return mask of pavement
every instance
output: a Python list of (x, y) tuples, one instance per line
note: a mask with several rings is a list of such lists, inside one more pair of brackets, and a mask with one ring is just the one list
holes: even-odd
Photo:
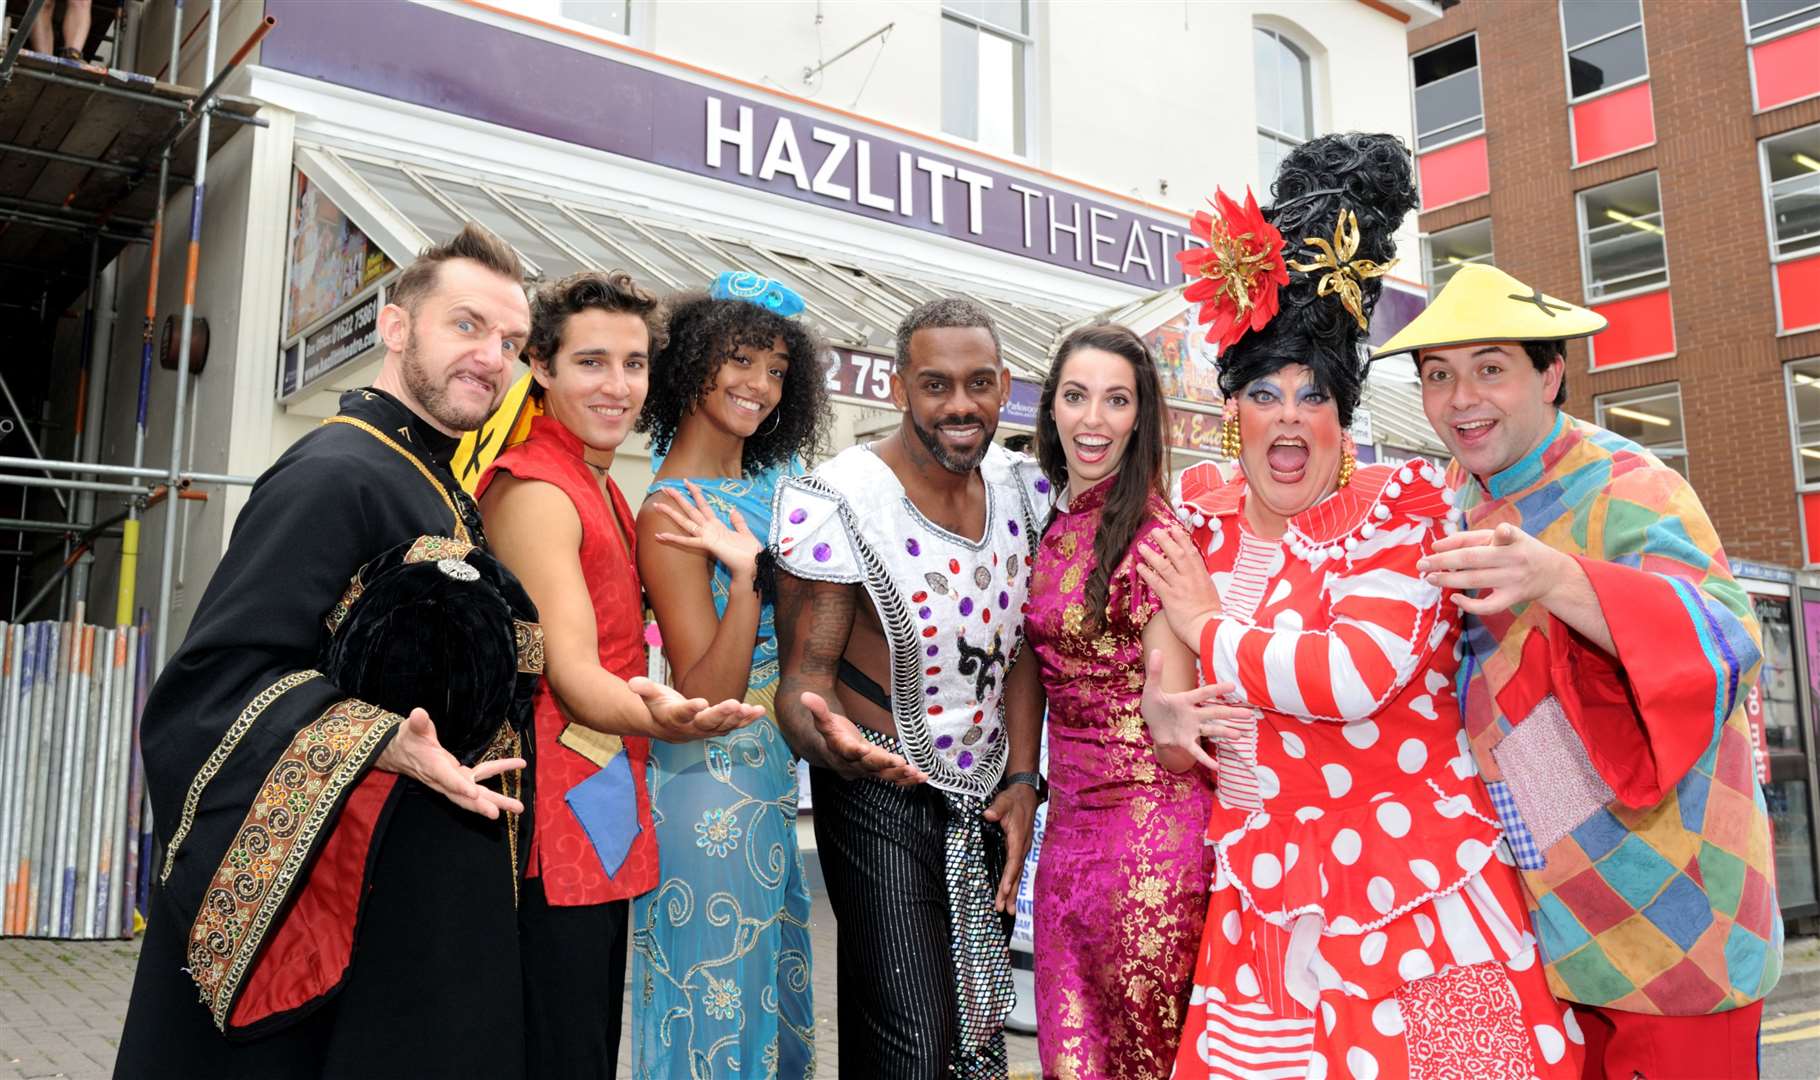
[[(100, 1078), (110, 1076), (138, 951), (137, 942), (79, 942), (0, 938), (0, 1080), (53, 1077)], [(1763, 1080), (1813, 1080), (1820, 1075), (1820, 938), (1794, 938), (1787, 944), (1784, 975), (1765, 1007), (1762, 1040)], [(813, 870), (812, 938), (815, 960), (813, 974), (817, 1022), (818, 1078), (836, 1078), (840, 1035), (835, 1012), (836, 956), (833, 915)], [(1034, 1037), (1007, 1034), (1013, 1080), (1039, 1077)], [(619, 1077), (630, 1077), (628, 1055), (623, 1054)]]
[[(138, 953), (138, 941), (65, 941), (0, 938), (0, 1080), (59, 1077), (100, 1080), (111, 1075)], [(813, 833), (805, 828), (802, 833), (812, 892), (811, 926), (818, 1080), (837, 1078), (840, 1034), (836, 1014), (836, 924), (813, 859)], [(1007, 1034), (1012, 1080), (1040, 1077), (1035, 1037)], [(629, 1078), (629, 1036), (623, 1038), (619, 1078)]]

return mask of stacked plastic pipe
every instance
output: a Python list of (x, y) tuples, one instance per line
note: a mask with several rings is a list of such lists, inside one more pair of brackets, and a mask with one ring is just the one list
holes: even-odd
[(143, 786), (135, 735), (148, 659), (139, 627), (101, 628), (74, 621), (28, 623), (0, 623), (0, 817), (0, 935), (65, 938), (113, 938), (130, 936), (139, 891)]

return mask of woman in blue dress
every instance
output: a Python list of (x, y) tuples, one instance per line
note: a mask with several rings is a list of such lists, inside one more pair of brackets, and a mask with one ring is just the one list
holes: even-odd
[(758, 558), (769, 527), (775, 478), (815, 449), (827, 417), (821, 341), (793, 316), (803, 304), (788, 288), (752, 275), (722, 274), (709, 293), (680, 296), (671, 308), (669, 342), (655, 360), (639, 430), (650, 432), (657, 475), (638, 517), (638, 563), (675, 685), (683, 694), (741, 698), (766, 708), (768, 714), (734, 734), (686, 744), (653, 743), (649, 783), (659, 850), (660, 885), (633, 902), (632, 1074), (651, 1080), (814, 1076), (808, 892), (796, 839), (797, 765), (771, 713), (778, 675), (772, 608), (758, 593)]

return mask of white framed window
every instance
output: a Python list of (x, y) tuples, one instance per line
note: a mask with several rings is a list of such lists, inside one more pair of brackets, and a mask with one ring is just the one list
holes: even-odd
[(625, 37), (631, 37), (633, 20), (633, 0), (560, 0), (560, 15), (566, 19)]
[(652, 0), (497, 0), (497, 6), (511, 12), (590, 33), (636, 42), (645, 30)]
[(1761, 140), (1760, 144), (1766, 203), (1766, 211), (1770, 232), (1772, 259), (1776, 261), (1820, 253), (1820, 124)]
[(1795, 475), (1798, 489), (1803, 491), (1820, 489), (1820, 356), (1791, 362), (1784, 366), (1795, 456)]
[(944, 0), (942, 7), (942, 131), (995, 151), (1019, 155), (1029, 154), (1030, 104), (1034, 73), (1030, 4), (1025, 0)]
[(1655, 289), (1669, 283), (1666, 244), (1657, 173), (1649, 172), (1582, 191), (1578, 197), (1583, 279), (1588, 301), (1599, 301)]
[(1254, 66), (1260, 175), (1266, 188), (1276, 173), (1278, 163), (1289, 150), (1312, 137), (1314, 133), (1314, 92), (1313, 65), (1308, 52), (1280, 30), (1265, 25), (1254, 28)]
[(1748, 42), (1754, 44), (1820, 23), (1820, 0), (1743, 0)]
[(1493, 255), (1491, 219), (1486, 218), (1429, 234), (1423, 238), (1423, 247), (1426, 276), (1431, 295), (1440, 290), (1460, 267), (1468, 263), (1493, 263)]
[(1470, 34), (1416, 54), (1411, 59), (1415, 120), (1415, 148), (1418, 153), (1483, 132), (1484, 122), (1476, 34)]
[(1596, 395), (1594, 399), (1597, 423), (1647, 449), (1664, 463), (1685, 477), (1689, 475), (1681, 396), (1678, 382)]
[(1643, 80), (1649, 75), (1640, 0), (1560, 0), (1559, 6), (1565, 52), (1570, 103)]

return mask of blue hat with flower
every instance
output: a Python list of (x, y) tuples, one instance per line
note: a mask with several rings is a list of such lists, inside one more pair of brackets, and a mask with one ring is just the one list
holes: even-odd
[(784, 317), (794, 317), (805, 309), (805, 301), (798, 293), (778, 281), (747, 271), (730, 271), (720, 273), (715, 279), (710, 289), (710, 296), (715, 299), (728, 299), (748, 302)]

